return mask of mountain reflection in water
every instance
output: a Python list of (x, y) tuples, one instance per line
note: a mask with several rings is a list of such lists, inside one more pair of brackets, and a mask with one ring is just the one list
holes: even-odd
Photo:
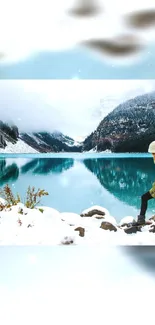
[(85, 166), (95, 175), (103, 187), (107, 189), (111, 193), (120, 200), (128, 204), (136, 207), (139, 203), (140, 198), (142, 194), (148, 191), (151, 187), (155, 179), (155, 170), (154, 165), (152, 159), (138, 158), (114, 158), (112, 159), (86, 159), (83, 161)]
[[(7, 184), (13, 187), (13, 191), (24, 194), (28, 186), (42, 187), (49, 192), (49, 197), (42, 201), (51, 206), (61, 210), (66, 210), (80, 213), (82, 209), (87, 208), (92, 205), (102, 205), (113, 211), (119, 210), (123, 213), (133, 213), (128, 207), (139, 209), (140, 205), (140, 199), (141, 195), (150, 189), (155, 179), (155, 167), (152, 159), (144, 158), (91, 158), (83, 159), (83, 155), (78, 161), (71, 156), (71, 158), (36, 158), (32, 159), (24, 158), (0, 158), (0, 188)], [(149, 203), (149, 209), (155, 205), (154, 200)], [(123, 206), (125, 203), (127, 206), (125, 211)], [(119, 211), (116, 213), (119, 215)]]

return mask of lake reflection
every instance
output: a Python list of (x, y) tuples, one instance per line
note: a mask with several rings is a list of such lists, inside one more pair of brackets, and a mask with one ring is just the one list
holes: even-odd
[[(150, 189), (155, 179), (155, 167), (152, 159), (146, 158), (91, 158), (83, 159), (82, 154), (79, 160), (72, 158), (36, 158), (32, 159), (26, 158), (0, 158), (0, 186), (3, 187), (6, 183), (10, 185), (15, 193), (19, 192), (23, 198), (29, 185), (38, 188), (43, 188), (49, 192), (49, 196), (42, 199), (41, 203), (57, 209), (62, 212), (65, 211), (79, 213), (83, 210), (93, 205), (100, 205), (106, 207), (112, 215), (119, 219), (126, 215), (131, 215), (136, 216), (140, 206), (140, 196)], [(154, 200), (149, 202), (148, 213), (152, 215), (155, 204)]]
[(55, 159), (47, 158), (40, 158), (38, 159), (34, 159), (31, 161), (25, 164), (21, 169), (21, 173), (24, 173), (31, 172), (34, 174), (46, 174), (44, 175), (51, 173), (61, 173), (66, 170), (74, 166), (74, 161), (73, 159), (61, 158), (53, 158)]
[(152, 159), (138, 158), (114, 158), (112, 159), (87, 159), (83, 161), (85, 165), (91, 172), (95, 174), (97, 178), (100, 182), (103, 187), (105, 188), (120, 200), (132, 206), (139, 207), (139, 197), (150, 189), (155, 179), (155, 168)]

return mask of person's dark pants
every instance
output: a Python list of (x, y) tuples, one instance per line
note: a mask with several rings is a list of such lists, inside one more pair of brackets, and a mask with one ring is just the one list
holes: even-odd
[(145, 217), (145, 215), (147, 208), (148, 204), (148, 200), (152, 199), (153, 198), (150, 193), (149, 191), (147, 192), (141, 196), (141, 206), (140, 215)]

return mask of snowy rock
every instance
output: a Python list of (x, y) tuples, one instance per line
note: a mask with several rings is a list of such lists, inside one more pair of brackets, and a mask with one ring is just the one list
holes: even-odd
[(97, 214), (96, 214), (92, 216), (93, 218), (100, 219), (104, 219), (105, 217), (105, 216)]
[(91, 217), (95, 215), (105, 216), (105, 215), (109, 216), (110, 215), (108, 210), (102, 207), (98, 206), (94, 206), (85, 210), (81, 213), (81, 217)]
[(153, 216), (149, 218), (149, 220), (154, 221), (155, 221), (155, 215), (153, 215)]
[(149, 232), (155, 233), (155, 224), (152, 224), (150, 227)]
[(116, 232), (117, 231), (117, 227), (115, 226), (111, 223), (107, 221), (103, 221), (101, 224), (100, 228), (106, 230), (108, 230)]
[(73, 230), (78, 231), (79, 231), (79, 236), (84, 237), (85, 233), (85, 228), (81, 227), (78, 227)]
[(141, 231), (141, 229), (139, 229), (139, 228), (135, 226), (136, 227), (133, 227), (125, 228), (124, 231), (126, 234), (134, 234)]
[(109, 216), (106, 215), (104, 219), (104, 221), (110, 222), (111, 223), (115, 225), (117, 225), (117, 223), (114, 217), (109, 215)]
[[(110, 215), (108, 211), (104, 208), (96, 206), (84, 211), (86, 215), (83, 217), (75, 213), (67, 213), (65, 212), (61, 213), (53, 208), (41, 206), (33, 209), (26, 208), (21, 202), (15, 206), (13, 206), (9, 209), (5, 209), (0, 212), (0, 245), (71, 245), (103, 244), (126, 245), (146, 244), (148, 243), (155, 244), (155, 221), (151, 220), (148, 224), (143, 227), (128, 228), (117, 225), (115, 218)], [(129, 216), (122, 219), (120, 223), (122, 225), (127, 225), (133, 221), (133, 217)], [(90, 212), (90, 217), (86, 214)], [(99, 211), (99, 214), (93, 211)], [(102, 230), (110, 230), (104, 232)], [(133, 234), (130, 236), (126, 234)]]
[(74, 244), (74, 238), (66, 236), (62, 239), (61, 244), (66, 245)]
[(136, 220), (131, 216), (127, 216), (122, 219), (121, 220), (119, 224), (119, 225), (123, 227), (124, 226), (126, 226), (131, 223), (136, 222)]

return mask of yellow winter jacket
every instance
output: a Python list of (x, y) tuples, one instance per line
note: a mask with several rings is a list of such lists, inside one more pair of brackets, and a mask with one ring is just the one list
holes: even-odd
[(154, 182), (151, 189), (149, 191), (153, 198), (154, 197), (155, 199), (155, 182)]

